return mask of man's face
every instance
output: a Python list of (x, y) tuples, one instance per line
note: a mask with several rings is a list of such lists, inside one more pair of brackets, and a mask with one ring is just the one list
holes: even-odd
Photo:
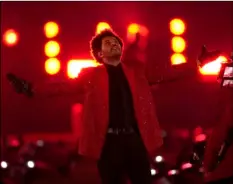
[(100, 57), (108, 59), (120, 59), (122, 53), (122, 49), (120, 44), (118, 40), (116, 40), (118, 39), (112, 36), (107, 36), (102, 39), (102, 43), (101, 52), (99, 53)]

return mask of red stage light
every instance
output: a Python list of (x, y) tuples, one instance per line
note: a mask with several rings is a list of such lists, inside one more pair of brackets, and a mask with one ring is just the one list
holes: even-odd
[(99, 22), (96, 27), (96, 34), (98, 34), (102, 32), (103, 30), (110, 29), (111, 31), (111, 26), (106, 22)]
[(178, 53), (174, 53), (171, 57), (171, 61), (172, 65), (177, 65), (182, 64), (187, 62), (185, 56), (182, 54)]
[(44, 26), (44, 28), (45, 36), (48, 38), (53, 38), (57, 36), (59, 32), (59, 27), (57, 23), (50, 21), (51, 22), (47, 22)]
[(5, 45), (9, 46), (13, 46), (17, 44), (19, 39), (18, 33), (14, 30), (12, 29), (10, 29), (6, 31), (3, 36), (3, 41)]
[(172, 34), (177, 35), (181, 35), (185, 32), (186, 28), (184, 21), (180, 19), (176, 18), (170, 21), (170, 30)]
[(172, 47), (173, 52), (180, 53), (184, 51), (186, 47), (186, 43), (184, 39), (182, 37), (176, 36), (174, 37), (173, 37), (171, 41)]
[(49, 41), (45, 44), (44, 51), (46, 56), (49, 57), (56, 57), (60, 52), (60, 44), (58, 42), (54, 41)]
[(219, 56), (217, 59), (211, 62), (210, 62), (199, 68), (200, 73), (203, 75), (218, 75), (219, 72), (221, 68), (221, 63), (227, 62), (227, 58), (224, 56)]
[(67, 74), (69, 78), (77, 78), (79, 74), (83, 68), (94, 67), (101, 65), (94, 60), (88, 59), (73, 59), (69, 61), (67, 65)]
[(45, 70), (48, 74), (52, 75), (57, 74), (60, 70), (61, 66), (60, 61), (56, 58), (50, 58), (46, 60), (45, 63)]
[(137, 32), (138, 33), (142, 36), (144, 37), (148, 36), (149, 32), (149, 31), (145, 26), (134, 23), (133, 23), (129, 25), (127, 29), (127, 39), (129, 42), (133, 42), (135, 40), (136, 36)]

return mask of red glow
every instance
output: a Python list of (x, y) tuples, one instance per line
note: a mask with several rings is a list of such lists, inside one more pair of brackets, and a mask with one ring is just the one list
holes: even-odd
[(15, 30), (11, 29), (8, 30), (4, 33), (3, 38), (4, 43), (8, 46), (13, 46), (17, 44), (19, 37), (18, 39), (18, 34)]
[(61, 67), (60, 61), (56, 58), (50, 58), (46, 60), (45, 63), (45, 70), (48, 74), (53, 75), (58, 73)]
[(110, 30), (111, 30), (111, 26), (106, 22), (99, 22), (96, 27), (96, 34), (98, 34), (107, 29)]
[(196, 136), (197, 136), (203, 133), (203, 128), (199, 126), (197, 127), (193, 130), (193, 135)]
[(44, 49), (44, 51), (46, 56), (52, 58), (52, 57), (56, 57), (60, 52), (60, 44), (56, 41), (49, 41), (45, 44)]
[(172, 48), (173, 52), (178, 53), (182, 53), (186, 48), (186, 42), (182, 37), (176, 36), (172, 38), (171, 43)]
[(132, 34), (135, 34), (139, 32), (139, 27), (141, 26), (135, 23), (132, 24), (131, 23), (128, 27), (128, 32)]
[(199, 70), (202, 75), (218, 75), (219, 72), (221, 68), (221, 63), (223, 63), (227, 62), (227, 58), (224, 56), (219, 56), (217, 59), (211, 62), (206, 64), (202, 67)]
[(67, 67), (67, 74), (69, 78), (77, 78), (79, 74), (83, 68), (96, 67), (100, 65), (100, 64), (95, 61), (96, 60), (86, 59), (73, 59), (69, 61)]
[(192, 164), (190, 163), (184, 163), (183, 165), (182, 163), (181, 169), (183, 170), (187, 169), (192, 168)]
[(72, 107), (72, 119), (71, 117), (72, 130), (73, 134), (78, 138), (79, 138), (81, 134), (81, 130), (82, 126), (81, 127), (82, 117), (83, 105), (78, 103), (76, 105), (75, 103)]
[(200, 134), (195, 137), (195, 142), (202, 142), (206, 140), (206, 135), (204, 134)]
[(172, 34), (176, 35), (180, 35), (184, 33), (186, 29), (186, 26), (183, 20), (175, 18), (176, 19), (171, 20), (170, 23), (170, 30)]
[(20, 144), (19, 140), (15, 139), (11, 139), (9, 144), (11, 145), (9, 146), (15, 147), (19, 147), (20, 145)]
[(44, 28), (45, 36), (48, 38), (53, 38), (57, 36), (59, 32), (59, 27), (57, 23), (55, 22), (49, 21), (51, 22), (47, 22), (44, 26)]
[(185, 56), (182, 54), (178, 53), (174, 53), (173, 55), (172, 53), (171, 60), (171, 64), (173, 65), (177, 65), (182, 64), (187, 62)]
[(174, 170), (169, 170), (168, 173), (169, 176), (174, 175), (176, 175), (180, 172), (178, 170), (172, 169)]
[(149, 31), (145, 26), (134, 23), (133, 23), (129, 25), (127, 29), (127, 38), (129, 42), (133, 42), (135, 40), (137, 32), (138, 34), (139, 32), (141, 36), (146, 37), (148, 36), (149, 32)]

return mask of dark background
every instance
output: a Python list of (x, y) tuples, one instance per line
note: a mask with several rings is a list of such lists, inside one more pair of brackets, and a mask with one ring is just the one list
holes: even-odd
[[(59, 97), (51, 99), (45, 98), (27, 99), (14, 93), (6, 81), (4, 76), (8, 70), (34, 82), (42, 82), (52, 79), (44, 72), (44, 64), (45, 58), (43, 48), (46, 41), (43, 31), (43, 27), (46, 22), (51, 20), (59, 23), (61, 32), (57, 39), (61, 44), (61, 51), (60, 58), (64, 68), (67, 61), (72, 58), (90, 58), (89, 49), (89, 41), (94, 34), (96, 25), (100, 21), (107, 21), (117, 33), (125, 40), (128, 23), (129, 24), (133, 22), (146, 25), (150, 32), (150, 36), (148, 53), (147, 74), (149, 81), (154, 81), (160, 76), (169, 77), (173, 71), (170, 65), (170, 42), (171, 36), (169, 32), (169, 21), (173, 18), (177, 17), (182, 19), (186, 22), (187, 30), (185, 35), (188, 45), (187, 51), (188, 61), (187, 67), (182, 66), (175, 75), (180, 75), (196, 69), (195, 60), (200, 51), (202, 44), (206, 44), (210, 49), (220, 49), (228, 53), (233, 50), (233, 2), (1, 2), (1, 31), (2, 33), (10, 27), (18, 31), (20, 35), (20, 42), (16, 47), (12, 48), (1, 46), (1, 122), (3, 134), (9, 133), (58, 132), (67, 132), (71, 131), (70, 121), (71, 105), (80, 100), (80, 96)], [(167, 128), (172, 128), (177, 127), (190, 129), (198, 125), (203, 126), (207, 128), (212, 126), (215, 121), (214, 115), (218, 113), (218, 97), (219, 87), (215, 80), (207, 81), (197, 76), (189, 77), (176, 82), (161, 84), (154, 92), (159, 119), (162, 127)], [(67, 78), (61, 74), (59, 78)]]

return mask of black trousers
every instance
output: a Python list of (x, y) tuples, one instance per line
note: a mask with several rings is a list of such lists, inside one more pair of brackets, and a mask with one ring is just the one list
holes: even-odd
[(216, 181), (206, 183), (208, 184), (233, 184), (233, 177), (228, 178), (223, 179)]
[(150, 163), (148, 155), (145, 147), (139, 135), (135, 133), (131, 133), (133, 134), (117, 135), (111, 134), (107, 134), (106, 140), (104, 145), (100, 159), (98, 162), (98, 168), (101, 179), (103, 184), (121, 184), (125, 183), (126, 175), (130, 180), (132, 184), (152, 184), (152, 179), (150, 171)]

